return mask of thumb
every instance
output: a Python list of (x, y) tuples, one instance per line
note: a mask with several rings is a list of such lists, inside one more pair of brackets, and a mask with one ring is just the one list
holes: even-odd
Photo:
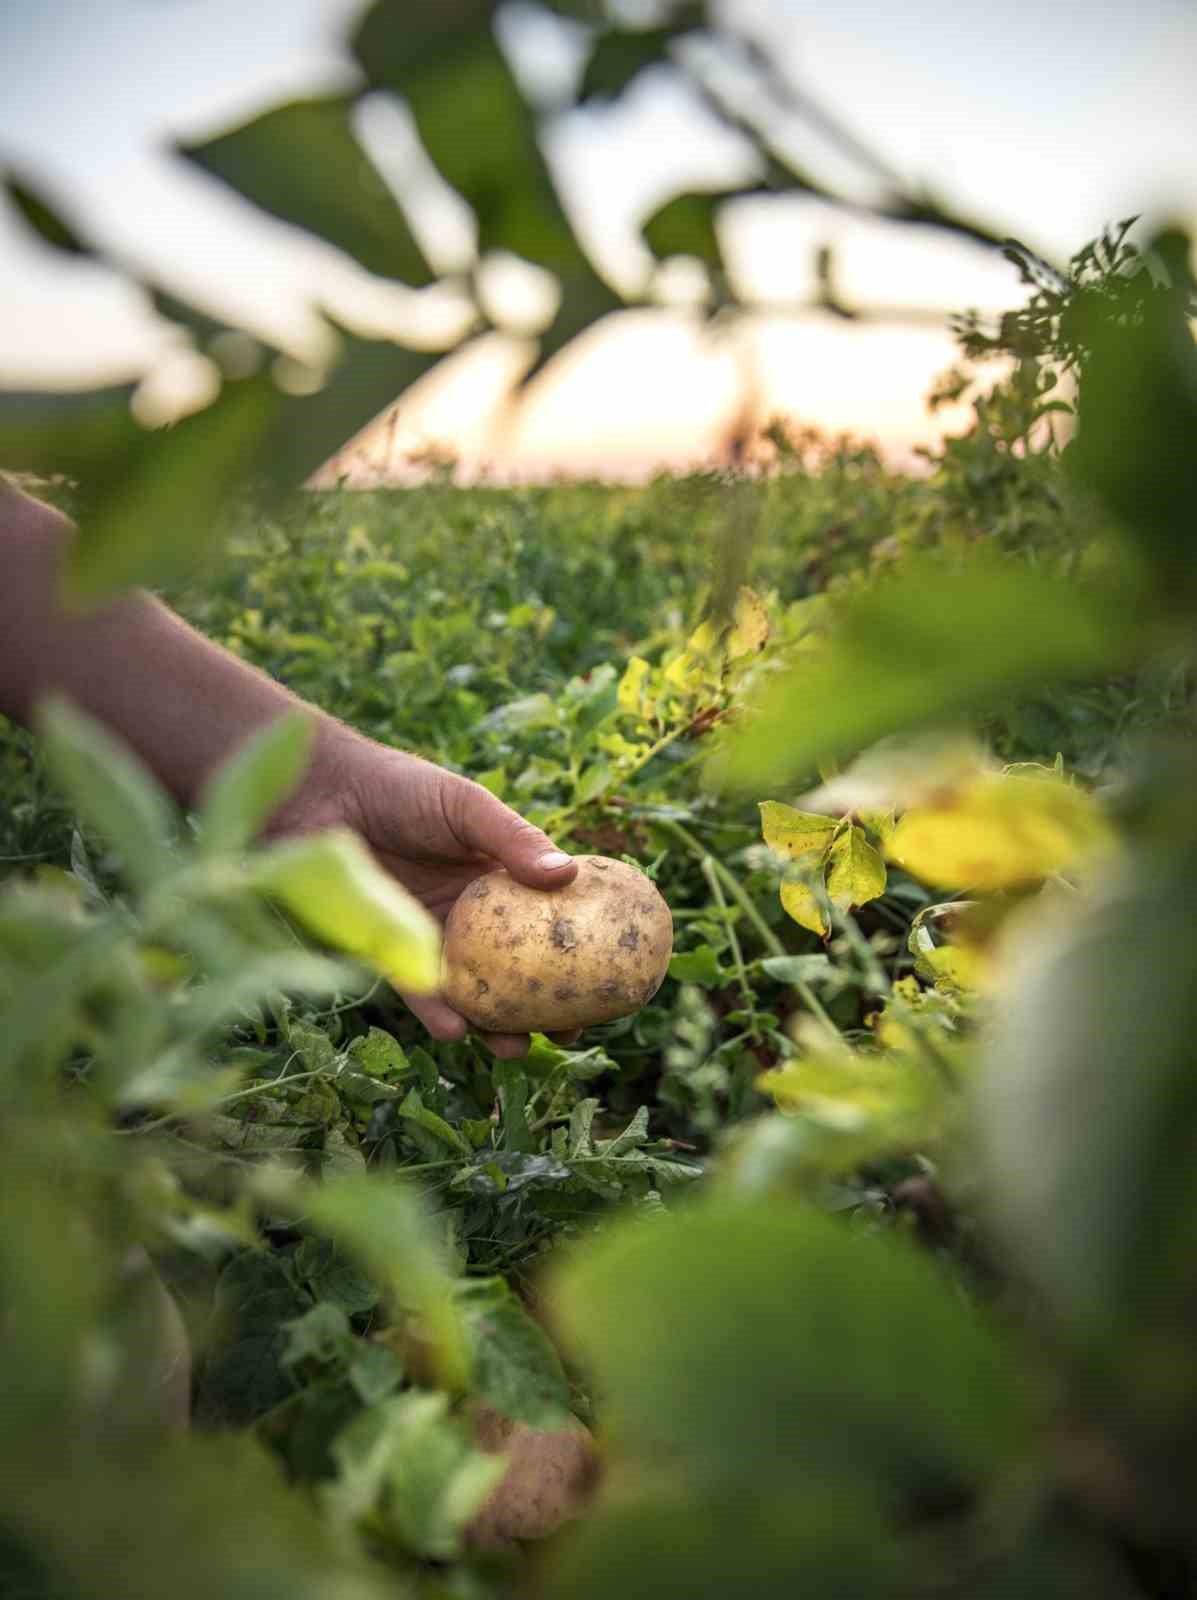
[(577, 861), (557, 847), (543, 831), (526, 820), (481, 786), (470, 782), (464, 791), (456, 830), (459, 836), (471, 849), (496, 859), (515, 879), (532, 887), (553, 888), (569, 883), (577, 874)]

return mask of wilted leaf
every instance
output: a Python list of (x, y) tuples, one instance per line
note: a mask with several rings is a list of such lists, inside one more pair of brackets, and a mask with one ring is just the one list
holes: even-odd
[(780, 900), (787, 914), (802, 926), (824, 938), (830, 933), (830, 926), (823, 902), (812, 885), (797, 879), (783, 881), (780, 887)]
[(852, 823), (833, 839), (827, 859), (826, 887), (829, 899), (839, 909), (846, 910), (863, 905), (885, 892), (887, 878), (885, 865), (881, 856), (867, 840), (863, 830)]
[(618, 686), (617, 704), (620, 710), (640, 716), (644, 715), (644, 692), (646, 681), (651, 674), (652, 669), (649, 663), (641, 657), (634, 656), (630, 659)]
[(791, 859), (813, 852), (821, 852), (827, 849), (838, 825), (837, 818), (803, 811), (776, 801), (766, 801), (759, 804), (763, 838), (772, 850)]
[(769, 639), (770, 629), (768, 610), (763, 600), (749, 587), (741, 585), (738, 591), (733, 616), (733, 624), (726, 641), (726, 650), (731, 659), (762, 650)]

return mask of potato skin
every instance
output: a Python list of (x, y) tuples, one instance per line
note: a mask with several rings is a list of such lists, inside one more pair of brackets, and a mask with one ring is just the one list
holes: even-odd
[(496, 1550), (510, 1548), (515, 1541), (544, 1538), (581, 1513), (594, 1491), (599, 1469), (597, 1449), (588, 1428), (575, 1418), (555, 1429), (540, 1429), (510, 1420), (485, 1404), (476, 1404), (474, 1419), (475, 1445), (486, 1453), (507, 1452), (507, 1472), (464, 1530), (466, 1545), (477, 1549)]
[(657, 991), (666, 973), (672, 949), (672, 918), (668, 907), (650, 879), (636, 868), (604, 856), (579, 856), (579, 872), (571, 884), (549, 891), (522, 885), (501, 869), (478, 878), (453, 905), (445, 926), (442, 985), (449, 1004), (479, 1029), (496, 1032), (561, 1031), (612, 1020), (638, 1011)]

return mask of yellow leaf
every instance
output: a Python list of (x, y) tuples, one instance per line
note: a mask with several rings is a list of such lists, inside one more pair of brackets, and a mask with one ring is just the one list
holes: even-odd
[(709, 655), (717, 649), (719, 642), (719, 631), (709, 619), (703, 621), (691, 635), (687, 642), (687, 651), (700, 656)]
[(811, 812), (805, 812), (779, 802), (767, 801), (760, 803), (763, 839), (768, 846), (777, 853), (793, 859), (812, 850), (823, 850), (828, 846), (838, 824), (834, 818)]
[(675, 688), (684, 689), (690, 687), (701, 675), (700, 665), (693, 654), (688, 649), (671, 658), (666, 664), (663, 673), (665, 682)]
[(826, 937), (830, 930), (823, 908), (813, 889), (805, 883), (796, 880), (783, 882), (780, 888), (781, 903), (788, 914), (802, 926), (822, 937)]
[[(978, 946), (968, 938), (969, 915), (977, 907), (991, 908), (994, 902), (958, 901), (947, 905), (924, 908), (912, 922), (906, 948), (913, 954), (915, 973), (938, 989), (950, 993), (975, 991), (981, 987), (992, 969), (992, 963)], [(934, 933), (936, 926), (963, 935), (936, 945)]]
[(844, 910), (863, 905), (885, 892), (887, 878), (886, 867), (881, 855), (867, 841), (863, 829), (853, 823), (834, 840), (830, 848), (827, 878), (828, 895), (834, 905)]
[(630, 741), (619, 733), (608, 733), (598, 737), (595, 742), (598, 748), (604, 753), (622, 762), (638, 761), (649, 747), (642, 743)]
[(767, 609), (762, 599), (749, 587), (741, 586), (738, 591), (733, 618), (733, 624), (726, 643), (727, 655), (733, 659), (762, 649), (768, 640), (770, 629)]
[(844, 1132), (854, 1132), (875, 1118), (906, 1112), (927, 1102), (928, 1092), (909, 1063), (897, 1057), (844, 1049), (811, 1053), (759, 1075), (756, 1086), (772, 1096), (782, 1111), (811, 1115)]
[(432, 917), (396, 880), (383, 871), (356, 835), (342, 828), (282, 842), (257, 855), (250, 880), (260, 892), (280, 902), (322, 940), (362, 960), (398, 987), (427, 994), (438, 988), (440, 976), (440, 931)]
[(896, 825), (893, 808), (884, 810), (859, 810), (856, 814), (861, 825), (879, 839), (881, 848), (884, 851)]
[(1068, 870), (1086, 854), (1109, 847), (1113, 836), (1096, 803), (1087, 793), (1070, 785), (1022, 775), (996, 776), (986, 775), (961, 788), (950, 801), (907, 813), (894, 831), (887, 848), (888, 856), (917, 878), (940, 887), (991, 890), (1011, 888)]
[(646, 682), (652, 671), (649, 661), (634, 655), (629, 661), (618, 686), (617, 701), (619, 710), (639, 715), (644, 715), (643, 699)]

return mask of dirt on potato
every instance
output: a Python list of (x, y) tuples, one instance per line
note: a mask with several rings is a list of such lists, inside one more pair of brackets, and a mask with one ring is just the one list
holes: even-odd
[(517, 883), (504, 869), (479, 877), (455, 902), (445, 926), (444, 989), (448, 1002), (478, 1028), (498, 1032), (558, 1031), (590, 1026), (634, 1013), (651, 999), (665, 976), (672, 950), (672, 919), (668, 906), (649, 878), (634, 866), (603, 856), (580, 856), (577, 878), (569, 885), (549, 891)]

